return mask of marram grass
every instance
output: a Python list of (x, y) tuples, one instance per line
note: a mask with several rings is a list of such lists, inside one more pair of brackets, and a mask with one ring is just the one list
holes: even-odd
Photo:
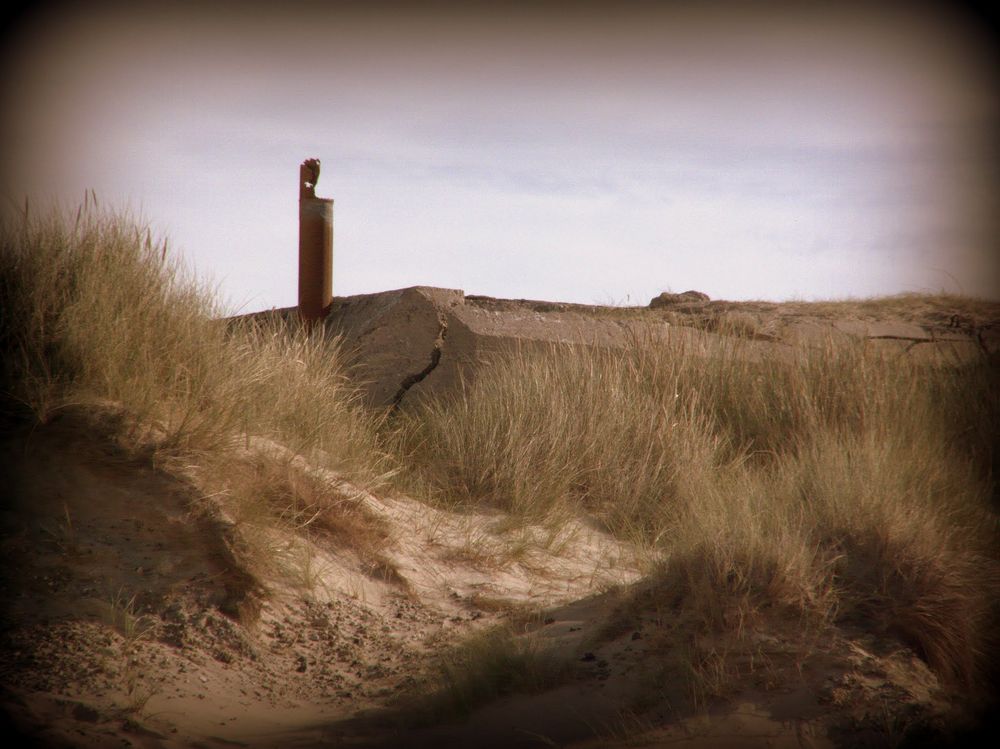
[[(748, 626), (764, 611), (784, 610), (818, 627), (841, 623), (897, 638), (948, 679), (975, 685), (996, 662), (998, 581), (997, 492), (1000, 366), (994, 354), (962, 366), (929, 366), (841, 340), (761, 358), (759, 343), (735, 336), (638, 339), (622, 350), (580, 346), (520, 351), (493, 361), (479, 377), (445, 398), (414, 403), (390, 423), (365, 410), (342, 372), (335, 343), (288, 328), (226, 322), (210, 291), (177, 266), (143, 223), (128, 215), (88, 207), (75, 214), (7, 217), (0, 231), (0, 384), (6, 404), (18, 403), (43, 423), (72, 405), (110, 404), (127, 414), (119, 441), (139, 451), (151, 429), (158, 458), (183, 460), (265, 537), (268, 524), (284, 528), (339, 502), (296, 475), (290, 463), (248, 472), (240, 451), (255, 438), (269, 440), (368, 487), (390, 480), (423, 499), (455, 509), (485, 505), (504, 510), (513, 520), (559, 522), (582, 514), (649, 550), (650, 586), (704, 630)], [(387, 543), (383, 532), (354, 516), (318, 522), (332, 533)]]

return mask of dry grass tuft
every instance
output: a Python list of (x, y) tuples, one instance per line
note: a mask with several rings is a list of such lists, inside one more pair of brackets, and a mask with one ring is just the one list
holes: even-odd
[(968, 366), (926, 366), (845, 340), (762, 359), (737, 337), (711, 350), (680, 336), (675, 339), (638, 341), (624, 352), (572, 346), (522, 353), (493, 362), (488, 373), (448, 399), (424, 404), (408, 414), (397, 437), (405, 458), (403, 480), (452, 507), (491, 505), (530, 521), (590, 514), (616, 534), (653, 550), (656, 586), (678, 601), (696, 632), (739, 631), (777, 610), (815, 628), (839, 625), (860, 627), (913, 648), (943, 678), (968, 685), (980, 683), (997, 659), (995, 599), (1000, 591), (1000, 560), (997, 553), (997, 428), (1000, 423), (1000, 360), (986, 356)]
[(763, 337), (763, 329), (759, 318), (750, 312), (738, 311), (722, 311), (711, 316), (705, 321), (704, 329), (723, 335), (752, 339)]
[(547, 650), (532, 636), (516, 636), (509, 626), (501, 626), (473, 635), (438, 658), (429, 678), (435, 689), (404, 706), (404, 721), (417, 725), (433, 724), (468, 715), (477, 707), (507, 695), (539, 692), (562, 683), (571, 674), (572, 664)]
[(490, 374), (445, 400), (423, 404), (404, 418), (397, 436), (404, 480), (441, 503), (451, 506), (486, 504), (528, 521), (563, 520), (585, 510), (622, 535), (654, 537), (691, 481), (685, 466), (713, 466), (715, 446), (708, 422), (695, 405), (697, 398), (682, 398), (674, 386), (676, 364), (639, 347), (626, 356), (608, 350), (569, 346), (497, 359), (489, 367)]
[[(69, 406), (112, 406), (120, 413), (114, 437), (124, 448), (148, 454), (156, 463), (182, 466), (206, 481), (205, 491), (228, 496), (231, 514), (285, 527), (311, 525), (364, 547), (375, 532), (370, 521), (328, 498), (319, 484), (291, 474), (282, 465), (248, 467), (240, 455), (253, 436), (278, 441), (314, 464), (363, 486), (379, 486), (389, 469), (388, 457), (378, 448), (377, 421), (360, 407), (358, 397), (343, 375), (337, 342), (280, 324), (235, 324), (224, 321), (209, 288), (195, 281), (167, 255), (166, 240), (155, 240), (147, 226), (129, 214), (98, 211), (89, 200), (74, 214), (5, 216), (0, 232), (0, 343), (4, 349), (0, 386), (6, 404), (18, 403), (42, 423)], [(266, 556), (274, 550), (265, 542), (241, 544), (243, 557)], [(304, 522), (313, 508), (316, 517)]]

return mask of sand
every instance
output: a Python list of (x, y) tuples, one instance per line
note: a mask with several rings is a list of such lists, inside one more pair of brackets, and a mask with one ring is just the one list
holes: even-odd
[[(777, 614), (738, 636), (695, 642), (658, 611), (627, 604), (643, 584), (643, 555), (580, 518), (555, 537), (541, 526), (510, 533), (499, 513), (451, 513), (402, 496), (376, 495), (312, 466), (280, 445), (262, 439), (248, 441), (246, 455), (276, 461), (328, 484), (384, 524), (389, 537), (377, 560), (326, 537), (274, 532), (286, 565), (271, 572), (247, 569), (237, 553), (243, 529), (207, 498), (195, 471), (120, 449), (109, 426), (114, 408), (67, 409), (45, 425), (10, 422), (0, 437), (4, 500), (0, 510), (3, 609), (0, 636), (0, 681), (5, 729), (28, 745), (90, 747), (539, 747), (790, 747), (879, 746), (952, 740), (967, 718), (962, 706), (913, 652), (858, 631), (812, 632)], [(431, 726), (419, 699), (441, 686), (436, 662), (462, 641), (500, 625), (567, 665), (559, 681), (533, 693), (501, 696)], [(780, 319), (784, 346), (836, 329), (890, 345), (948, 345), (948, 321), (834, 322), (789, 314)], [(690, 674), (677, 671), (679, 650), (694, 647), (701, 653), (700, 694), (692, 694)], [(960, 330), (954, 345), (984, 347)], [(477, 300), (476, 315), (494, 313), (485, 301)]]

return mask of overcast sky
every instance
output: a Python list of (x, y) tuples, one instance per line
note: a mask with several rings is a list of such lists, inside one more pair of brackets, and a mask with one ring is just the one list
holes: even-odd
[(19, 202), (54, 197), (74, 206), (91, 187), (104, 204), (134, 207), (170, 240), (170, 248), (216, 282), (231, 311), (296, 304), (298, 163), (310, 156), (323, 161), (317, 195), (335, 198), (334, 294), (349, 295), (421, 284), (464, 289), (468, 293), (582, 302), (644, 304), (661, 290), (699, 289), (718, 299), (814, 299), (940, 290), (1000, 298), (995, 137), (999, 123), (994, 40), (973, 15), (950, 4), (783, 6), (750, 3), (562, 4), (544, 12), (507, 5), (379, 5), (365, 12), (334, 3), (142, 5), (76, 4), (41, 6), (7, 28), (2, 71), (3, 197)]

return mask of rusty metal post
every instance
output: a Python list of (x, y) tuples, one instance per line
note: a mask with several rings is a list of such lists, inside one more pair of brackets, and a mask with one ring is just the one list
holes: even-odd
[(300, 318), (308, 324), (321, 319), (328, 313), (332, 300), (333, 199), (316, 198), (315, 189), (319, 176), (321, 162), (317, 159), (309, 159), (300, 164), (299, 187), (299, 254), (298, 307)]

